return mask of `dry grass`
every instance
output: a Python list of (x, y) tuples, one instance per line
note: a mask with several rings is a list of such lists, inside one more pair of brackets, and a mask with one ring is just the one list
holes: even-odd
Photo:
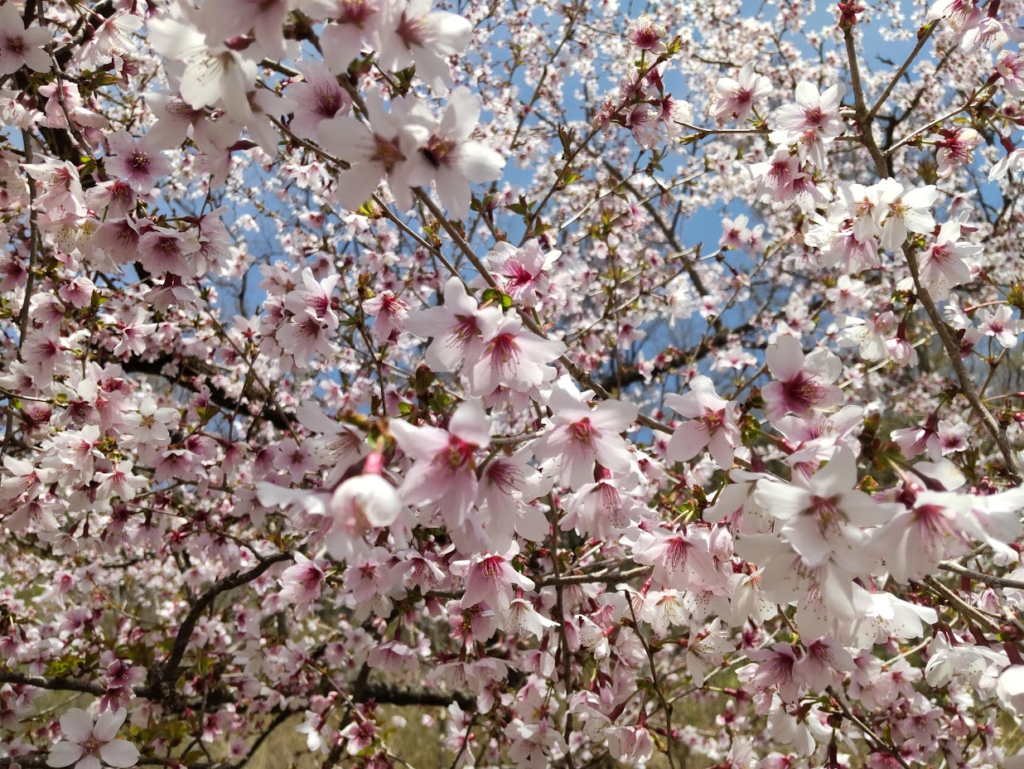
[[(383, 724), (390, 724), (385, 741), (391, 753), (416, 769), (449, 769), (455, 757), (444, 746), (447, 712), (440, 708), (408, 707), (388, 707), (381, 708), (383, 717), (378, 721)], [(307, 747), (304, 735), (294, 730), (304, 720), (298, 716), (281, 726), (254, 756), (249, 766), (253, 769), (321, 769), (324, 754), (311, 755)], [(699, 728), (713, 728), (717, 711), (707, 702), (677, 703), (675, 719), (676, 725), (690, 725)], [(685, 746), (681, 746), (673, 756), (676, 769), (705, 769), (715, 763), (703, 757), (690, 755)], [(593, 765), (592, 769), (624, 769), (632, 765), (614, 761), (607, 757), (603, 762)], [(668, 769), (669, 764), (665, 756), (657, 754), (647, 765), (651, 769)], [(354, 761), (346, 758), (338, 765), (342, 767), (353, 765)], [(423, 723), (424, 715), (433, 718), (433, 724), (428, 726)]]

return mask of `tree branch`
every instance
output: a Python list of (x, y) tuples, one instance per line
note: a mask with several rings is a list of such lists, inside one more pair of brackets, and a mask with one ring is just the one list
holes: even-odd
[(226, 577), (217, 582), (196, 601), (178, 630), (170, 656), (163, 666), (163, 672), (157, 686), (173, 685), (177, 677), (181, 663), (194, 630), (200, 616), (220, 594), (252, 582), (276, 564), (293, 558), (293, 553), (287, 552), (267, 557), (251, 570)]

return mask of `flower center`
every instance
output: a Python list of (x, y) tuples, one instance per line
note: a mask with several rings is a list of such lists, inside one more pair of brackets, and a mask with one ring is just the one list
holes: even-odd
[(599, 436), (599, 432), (593, 426), (588, 417), (584, 417), (583, 419), (569, 426), (568, 430), (571, 440), (580, 447), (592, 448), (594, 443), (594, 439)]
[(150, 159), (147, 154), (138, 150), (134, 150), (131, 155), (130, 164), (133, 170), (138, 171), (145, 171), (150, 164)]
[(372, 160), (381, 163), (385, 168), (389, 174), (398, 163), (406, 159), (401, 150), (397, 137), (392, 139), (386, 139), (380, 135), (374, 134), (375, 148)]
[(823, 394), (823, 389), (814, 378), (808, 377), (801, 372), (793, 379), (784, 384), (786, 397), (790, 404), (798, 406), (802, 410), (807, 410), (820, 400)]
[(396, 33), (408, 49), (415, 45), (422, 46), (426, 38), (426, 25), (423, 18), (410, 18), (406, 12), (403, 12), (400, 20), (397, 26)]
[(434, 168), (438, 168), (447, 163), (447, 157), (455, 147), (456, 143), (450, 139), (444, 139), (436, 135), (432, 135), (429, 139), (425, 147), (421, 148), (421, 151)]

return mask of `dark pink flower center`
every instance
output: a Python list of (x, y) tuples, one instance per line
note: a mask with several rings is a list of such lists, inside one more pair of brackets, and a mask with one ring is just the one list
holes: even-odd
[(151, 161), (148, 154), (139, 150), (132, 151), (132, 153), (129, 161), (132, 169), (136, 171), (143, 172), (147, 170)]
[(587, 416), (583, 419), (570, 425), (568, 429), (570, 438), (578, 447), (592, 449), (594, 444), (594, 439), (600, 435)]
[(807, 376), (802, 370), (792, 379), (783, 383), (783, 387), (786, 400), (792, 410), (796, 413), (806, 412), (814, 406), (824, 396), (824, 389), (815, 378)]
[(396, 29), (396, 33), (408, 49), (415, 45), (422, 46), (426, 38), (426, 25), (424, 19), (420, 18), (410, 18), (406, 12), (403, 12)]

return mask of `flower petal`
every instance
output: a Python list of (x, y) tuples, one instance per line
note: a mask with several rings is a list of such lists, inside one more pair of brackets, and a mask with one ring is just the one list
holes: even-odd
[(47, 766), (58, 768), (70, 766), (81, 758), (83, 750), (79, 744), (67, 741), (62, 741), (53, 747), (47, 759)]
[(126, 718), (127, 714), (127, 710), (123, 707), (115, 712), (108, 711), (100, 716), (97, 720), (93, 733), (96, 738), (102, 742), (108, 742), (113, 740)]
[(129, 741), (120, 739), (109, 742), (101, 747), (100, 754), (104, 762), (113, 767), (121, 769), (134, 766), (138, 761), (140, 755), (138, 749)]
[(72, 708), (60, 717), (60, 723), (63, 734), (69, 741), (80, 743), (85, 742), (91, 736), (93, 729), (93, 719), (83, 710), (79, 708)]

